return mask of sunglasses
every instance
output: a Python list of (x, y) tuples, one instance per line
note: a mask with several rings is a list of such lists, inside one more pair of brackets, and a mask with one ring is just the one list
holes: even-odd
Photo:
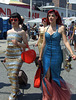
[(10, 18), (11, 23), (13, 20), (14, 22), (18, 21), (18, 18)]
[(46, 20), (41, 21), (44, 22), (46, 22)]

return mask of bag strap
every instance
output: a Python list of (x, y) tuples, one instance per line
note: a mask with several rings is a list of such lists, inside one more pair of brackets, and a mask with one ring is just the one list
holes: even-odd
[[(30, 50), (30, 49), (29, 45), (25, 43), (26, 47)], [(23, 48), (23, 53), (25, 50), (25, 48)]]

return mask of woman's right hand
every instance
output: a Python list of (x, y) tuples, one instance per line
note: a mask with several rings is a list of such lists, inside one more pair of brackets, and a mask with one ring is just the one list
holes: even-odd
[(5, 63), (7, 58), (4, 58), (3, 62)]

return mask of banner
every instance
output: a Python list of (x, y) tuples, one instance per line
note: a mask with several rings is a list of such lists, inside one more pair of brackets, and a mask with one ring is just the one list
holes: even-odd
[(9, 4), (10, 0), (0, 0), (0, 4), (1, 3)]
[(72, 4), (76, 4), (76, 0), (69, 0), (69, 3)]

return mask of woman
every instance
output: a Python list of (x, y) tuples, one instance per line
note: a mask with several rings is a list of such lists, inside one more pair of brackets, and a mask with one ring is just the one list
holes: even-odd
[(76, 23), (75, 21), (75, 25), (73, 29), (73, 33), (71, 39), (74, 40), (74, 50), (76, 53)]
[[(22, 24), (22, 20), (20, 15), (18, 13), (14, 13), (12, 14), (11, 14), (9, 19), (9, 23), (12, 24), (12, 29), (8, 30), (7, 33), (7, 46), (6, 53), (6, 57), (4, 61), (6, 62), (6, 65), (8, 73), (8, 77), (10, 81), (12, 86), (12, 90), (11, 95), (10, 95), (8, 100), (16, 100), (17, 95), (21, 94), (20, 93), (18, 82), (18, 74), (23, 62), (21, 59), (22, 48), (25, 48), (26, 46), (27, 43), (28, 45), (27, 37), (25, 31), (21, 29), (19, 25)], [(22, 42), (23, 40), (23, 44)]]
[(68, 49), (70, 51), (71, 55), (74, 58), (72, 59), (76, 59), (76, 57), (73, 53), (73, 52), (65, 35), (65, 29), (63, 25), (62, 24), (61, 18), (57, 10), (54, 10), (52, 9), (48, 11), (47, 16), (47, 21), (49, 25), (45, 28), (45, 32), (43, 40), (43, 42), (39, 58), (39, 60), (42, 60), (43, 64), (43, 74), (42, 85), (42, 89), (43, 93), (42, 100), (70, 100), (70, 93), (68, 88), (67, 87), (65, 82), (60, 75), (61, 69), (61, 65), (63, 60), (62, 49), (61, 51), (60, 41), (62, 36), (65, 45)]
[(47, 18), (42, 18), (42, 23), (39, 24), (41, 24), (39, 28), (39, 37), (37, 43), (34, 45), (37, 46), (38, 45), (39, 54), (40, 54), (41, 48), (43, 41), (44, 28), (47, 26)]

